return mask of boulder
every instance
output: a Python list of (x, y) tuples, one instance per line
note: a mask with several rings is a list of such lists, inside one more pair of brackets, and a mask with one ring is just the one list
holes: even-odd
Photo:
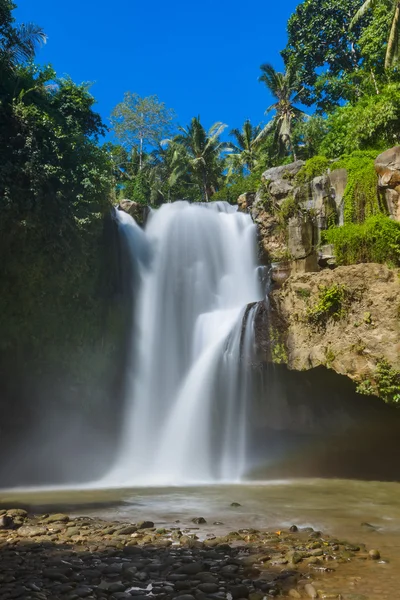
[(297, 215), (289, 219), (288, 228), (288, 249), (291, 255), (295, 259), (300, 259), (305, 258), (313, 252), (313, 235), (314, 229), (312, 221), (307, 217), (299, 216)]
[(122, 199), (119, 203), (117, 207), (118, 209), (128, 213), (134, 218), (138, 225), (143, 226), (147, 219), (150, 209), (147, 205), (144, 205), (140, 203), (126, 199)]
[(331, 190), (331, 198), (335, 201), (337, 214), (338, 214), (338, 224), (343, 226), (344, 222), (344, 202), (343, 202), (345, 190), (348, 182), (348, 174), (346, 169), (337, 169), (330, 172), (328, 176), (330, 184)]
[(375, 161), (375, 168), (379, 176), (378, 187), (387, 187), (394, 188), (400, 185), (400, 146), (396, 146), (380, 154)]
[(384, 204), (390, 217), (396, 221), (400, 221), (400, 186), (397, 186), (397, 189), (385, 188), (381, 194), (383, 197)]
[(256, 198), (256, 193), (254, 192), (247, 192), (239, 196), (237, 203), (238, 203), (239, 211), (241, 212), (245, 212), (247, 213), (254, 203), (254, 202)]
[(264, 172), (261, 178), (263, 182), (274, 182), (283, 179), (293, 179), (304, 165), (305, 161), (299, 160), (289, 164), (271, 168)]

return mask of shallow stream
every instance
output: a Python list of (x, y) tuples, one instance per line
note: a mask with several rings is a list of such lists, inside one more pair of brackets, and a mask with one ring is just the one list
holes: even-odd
[[(316, 575), (315, 586), (328, 592), (341, 592), (346, 600), (400, 600), (400, 484), (349, 480), (329, 480), (315, 479), (219, 486), (121, 489), (96, 490), (92, 489), (78, 490), (4, 491), (0, 493), (0, 503), (7, 507), (19, 505), (27, 507), (36, 512), (45, 512), (55, 509), (113, 520), (133, 522), (149, 518), (158, 526), (176, 526), (194, 529), (191, 518), (203, 516), (207, 522), (195, 532), (202, 539), (212, 532), (219, 536), (233, 530), (250, 527), (257, 529), (284, 529), (294, 524), (300, 528), (308, 526), (353, 543), (363, 543), (380, 551), (382, 561), (354, 560), (350, 563), (339, 565), (333, 573)], [(224, 523), (217, 526), (214, 522)], [(237, 502), (240, 506), (232, 507)]]

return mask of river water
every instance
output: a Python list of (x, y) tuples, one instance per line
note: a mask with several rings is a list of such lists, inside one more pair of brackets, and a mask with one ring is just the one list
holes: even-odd
[[(201, 539), (211, 532), (221, 536), (232, 530), (250, 527), (258, 529), (284, 529), (294, 524), (300, 527), (308, 526), (352, 543), (365, 543), (367, 547), (379, 549), (382, 561), (356, 559), (338, 567), (333, 573), (316, 576), (315, 585), (329, 592), (341, 592), (346, 600), (394, 600), (400, 598), (400, 484), (346, 480), (303, 479), (298, 480), (219, 486), (119, 489), (89, 490), (73, 490), (61, 489), (33, 491), (4, 491), (0, 493), (0, 501), (3, 506), (22, 505), (36, 511), (62, 510), (81, 515), (102, 517), (106, 519), (133, 522), (149, 518), (158, 526), (176, 526), (193, 529), (192, 518), (202, 516), (208, 521), (197, 533)], [(232, 507), (233, 502), (241, 505)], [(213, 525), (220, 521), (223, 525)]]

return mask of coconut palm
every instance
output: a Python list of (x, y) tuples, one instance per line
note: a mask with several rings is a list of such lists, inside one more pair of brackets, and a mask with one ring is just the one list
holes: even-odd
[(230, 144), (221, 141), (220, 137), (227, 125), (217, 122), (207, 132), (200, 121), (200, 117), (194, 117), (187, 128), (179, 127), (179, 134), (171, 140), (166, 140), (174, 148), (173, 171), (169, 181), (172, 185), (189, 170), (197, 181), (203, 198), (207, 202), (215, 191), (224, 168), (222, 157), (223, 153), (230, 150)]
[(2, 65), (8, 68), (12, 68), (16, 65), (30, 60), (34, 58), (37, 48), (46, 43), (47, 37), (43, 30), (38, 25), (31, 23), (21, 24), (13, 27), (9, 21), (8, 23), (0, 23), (0, 60)]
[(295, 121), (304, 117), (304, 112), (295, 106), (295, 103), (300, 101), (299, 98), (300, 91), (297, 84), (294, 72), (288, 69), (285, 73), (277, 72), (271, 64), (265, 62), (260, 68), (263, 74), (259, 77), (259, 81), (264, 83), (271, 94), (277, 101), (266, 110), (266, 115), (275, 110), (274, 115), (270, 122), (264, 127), (255, 140), (255, 145), (257, 145), (269, 135), (273, 133), (279, 153), (283, 150), (288, 150), (292, 153), (294, 161), (296, 158), (296, 154), (294, 146), (292, 142), (292, 129)]
[[(398, 60), (399, 56), (400, 17), (400, 4), (399, 0), (389, 0), (392, 5), (393, 15), (389, 37), (385, 57), (385, 70), (393, 67)], [(365, 0), (353, 18), (350, 24), (350, 28), (351, 28), (364, 17), (368, 10), (373, 8), (380, 3), (384, 2), (387, 3), (387, 0)]]
[(243, 172), (243, 170), (252, 171), (256, 165), (257, 160), (256, 153), (255, 142), (261, 131), (261, 126), (252, 126), (250, 120), (246, 120), (243, 125), (241, 130), (236, 128), (230, 131), (230, 135), (235, 138), (236, 143), (231, 145), (232, 152), (227, 159), (229, 168), (228, 175), (238, 170)]

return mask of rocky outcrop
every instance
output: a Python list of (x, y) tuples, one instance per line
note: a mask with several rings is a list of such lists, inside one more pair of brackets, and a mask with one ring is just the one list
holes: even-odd
[(390, 216), (395, 220), (400, 221), (400, 146), (396, 146), (384, 152), (378, 156), (375, 162), (375, 168), (378, 174), (378, 184), (379, 192)]
[(131, 215), (140, 226), (144, 225), (148, 216), (150, 210), (148, 205), (144, 205), (140, 203), (126, 199), (124, 199), (119, 202), (118, 209), (126, 212)]
[[(377, 370), (383, 360), (395, 371), (400, 371), (400, 271), (378, 264), (361, 264), (313, 273), (292, 275), (281, 288), (274, 291), (271, 299), (273, 310), (278, 314), (281, 327), (280, 335), (286, 347), (286, 361), (290, 369), (304, 371), (323, 365), (360, 383), (367, 382), (371, 385), (370, 392), (374, 391)], [(337, 291), (339, 300), (332, 306), (332, 289)]]

